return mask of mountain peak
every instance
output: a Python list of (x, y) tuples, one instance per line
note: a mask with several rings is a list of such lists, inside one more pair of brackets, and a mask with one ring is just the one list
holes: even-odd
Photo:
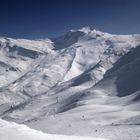
[(86, 26), (84, 27), (83, 27), (79, 29), (75, 30), (71, 30), (71, 32), (80, 31), (85, 33), (89, 33), (90, 32), (95, 31), (95, 27), (93, 26)]

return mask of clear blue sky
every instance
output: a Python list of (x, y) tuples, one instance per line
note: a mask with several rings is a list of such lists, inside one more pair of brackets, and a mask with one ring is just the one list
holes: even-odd
[(4, 36), (16, 38), (30, 38), (28, 39), (41, 38), (54, 37), (64, 33), (71, 29), (82, 28), (80, 27), (89, 25), (94, 26), (99, 30), (117, 34), (125, 34), (140, 33), (140, 0), (0, 0), (0, 36)]

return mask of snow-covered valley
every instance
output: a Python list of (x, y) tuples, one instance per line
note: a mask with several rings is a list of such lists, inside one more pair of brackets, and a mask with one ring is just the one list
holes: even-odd
[[(72, 30), (58, 38), (37, 40), (14, 39), (8, 38), (0, 38), (0, 118), (4, 120), (0, 121), (1, 128), (0, 137), (1, 138), (7, 130), (10, 133), (14, 133), (10, 128), (16, 126), (20, 133), (22, 133), (19, 137), (23, 137), (23, 139), (38, 139), (42, 140), (46, 139), (55, 140), (57, 136), (54, 134), (67, 135), (79, 136), (77, 137), (64, 137), (64, 140), (77, 139), (82, 140), (81, 136), (85, 139), (103, 138), (111, 140), (140, 140), (140, 84), (140, 35), (113, 35), (95, 30), (94, 28), (89, 27), (85, 27), (77, 30)], [(30, 129), (31, 133), (37, 133), (39, 136), (41, 132), (42, 138), (36, 135), (35, 137), (25, 136), (27, 131), (23, 132), (19, 129), (25, 130), (26, 128)], [(1, 140), (9, 140), (6, 136)], [(11, 138), (17, 137), (16, 135), (12, 135)], [(61, 138), (57, 137), (59, 139), (63, 139), (63, 135)]]

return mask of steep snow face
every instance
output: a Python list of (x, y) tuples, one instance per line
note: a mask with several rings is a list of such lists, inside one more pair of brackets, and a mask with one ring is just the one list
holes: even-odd
[(71, 67), (68, 72), (64, 79), (66, 81), (71, 79), (83, 73), (88, 70), (98, 65), (96, 64), (102, 65), (102, 67), (99, 67), (96, 71), (95, 78), (96, 76), (97, 80), (100, 80), (105, 72), (107, 70), (112, 67), (112, 64), (116, 62), (119, 58), (125, 54), (131, 49), (135, 47), (139, 44), (139, 41), (134, 37), (130, 35), (126, 36), (120, 36), (112, 35), (98, 31), (94, 30), (90, 30), (89, 28), (84, 28), (79, 31), (84, 31), (85, 35), (79, 39), (76, 43), (71, 46), (72, 47), (76, 48), (75, 58), (74, 59), (72, 65), (71, 63)]
[[(139, 105), (140, 90), (139, 86), (140, 78), (139, 67), (140, 53), (139, 49), (140, 41), (140, 35), (113, 35), (101, 32), (91, 27), (86, 27), (76, 30), (72, 30), (65, 34), (55, 39), (37, 40), (10, 39), (0, 38), (0, 66), (1, 72), (0, 77), (2, 80), (0, 83), (0, 114), (3, 119), (19, 123), (23, 123), (33, 128), (44, 132), (75, 135), (81, 135), (103, 137), (115, 140), (117, 139), (124, 140), (131, 140), (139, 138), (139, 133), (140, 114)], [(122, 130), (116, 133), (116, 128)]]
[(42, 133), (41, 131), (38, 131), (31, 129), (24, 125), (20, 125), (13, 123), (9, 123), (5, 121), (1, 120), (0, 121), (0, 139), (3, 140), (10, 140), (8, 139), (13, 140), (17, 139), (24, 140), (78, 140), (76, 139), (81, 140), (108, 140), (106, 139), (101, 138), (81, 137), (60, 135), (54, 135)]

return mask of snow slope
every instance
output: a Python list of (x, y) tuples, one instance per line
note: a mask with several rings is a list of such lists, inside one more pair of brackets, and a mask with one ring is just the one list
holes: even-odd
[(38, 60), (39, 59), (43, 59), (43, 58), (47, 53), (51, 53), (53, 47), (51, 42), (50, 40), (40, 41), (35, 41), (20, 39), (14, 40), (16, 39), (6, 38), (0, 38), (0, 64), (1, 68), (0, 79), (1, 77), (0, 87), (1, 87), (8, 84), (12, 82), (23, 75), (32, 68), (37, 66)]
[(0, 76), (1, 79), (0, 84), (0, 117), (8, 121), (13, 121), (17, 123), (24, 124), (34, 129), (40, 130), (46, 133), (61, 134), (90, 136), (95, 137), (102, 137), (114, 140), (136, 140), (140, 139), (139, 133), (140, 129), (140, 107), (140, 88), (139, 84), (140, 80), (140, 74), (139, 70), (140, 66), (140, 35), (113, 35), (101, 32), (91, 27), (85, 27), (77, 30), (72, 30), (65, 34), (57, 38), (41, 40), (30, 40), (2, 38), (0, 40), (0, 67), (1, 71)]
[(12, 123), (6, 122), (2, 120), (0, 120), (0, 139), (3, 140), (10, 140), (8, 139), (13, 140), (17, 139), (20, 140), (78, 140), (76, 139), (81, 140), (108, 140), (106, 139), (98, 138), (84, 137), (68, 136), (59, 135), (55, 135), (45, 134), (40, 131), (35, 130), (31, 129), (26, 126), (22, 125), (19, 125), (15, 123)]

